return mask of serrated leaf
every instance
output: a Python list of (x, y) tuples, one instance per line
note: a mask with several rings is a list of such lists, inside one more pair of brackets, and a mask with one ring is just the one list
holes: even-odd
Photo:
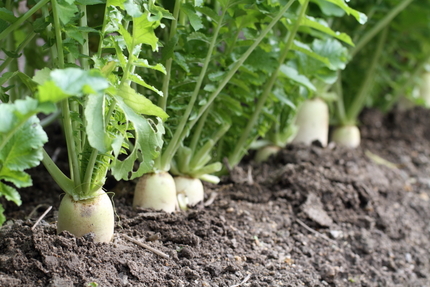
[(126, 0), (123, 4), (125, 9), (127, 12), (127, 14), (134, 18), (139, 17), (142, 15), (142, 11), (140, 10), (139, 5), (136, 4), (135, 1), (131, 0)]
[(204, 34), (200, 32), (192, 32), (187, 36), (187, 40), (189, 41), (196, 40), (206, 42), (206, 43), (210, 44), (211, 41), (209, 37), (208, 37)]
[[(0, 183), (0, 195), (4, 196), (8, 201), (11, 201), (20, 206), (22, 202), (19, 194), (16, 189), (5, 184), (1, 182)], [(4, 210), (2, 207), (3, 210), (0, 210), (1, 212), (2, 214)]]
[(351, 39), (347, 34), (333, 31), (324, 20), (320, 19), (317, 19), (310, 16), (305, 16), (307, 17), (302, 18), (301, 24), (302, 26), (306, 26), (317, 30), (336, 38), (352, 46), (354, 46), (354, 44)]
[(297, 70), (291, 67), (289, 67), (286, 65), (281, 65), (280, 70), (281, 73), (290, 79), (307, 88), (312, 91), (316, 91), (316, 90), (315, 86), (311, 83), (307, 77), (303, 75), (300, 75)]
[(17, 171), (15, 170), (13, 171), (3, 166), (0, 170), (0, 180), (2, 180), (7, 181), (12, 183), (16, 186), (20, 188), (22, 187), (26, 187), (31, 186), (32, 182), (30, 175), (22, 171)]
[(86, 102), (84, 111), (86, 122), (85, 128), (90, 145), (101, 153), (104, 154), (111, 150), (112, 140), (108, 135), (105, 123), (105, 97), (102, 93), (97, 95), (92, 95), (88, 97), (88, 101)]
[(162, 72), (164, 74), (166, 73), (166, 69), (165, 68), (162, 64), (150, 65), (146, 59), (138, 59), (133, 62), (135, 66), (142, 67), (158, 71)]
[(135, 44), (146, 44), (151, 46), (153, 51), (158, 50), (158, 39), (154, 31), (160, 24), (158, 21), (154, 22), (148, 20), (148, 13), (144, 13), (141, 17), (133, 18), (133, 39)]
[(319, 55), (314, 52), (306, 45), (298, 41), (294, 40), (294, 42), (292, 46), (292, 49), (303, 53), (306, 55), (311, 57), (327, 65), (328, 66), (330, 66), (330, 61), (325, 57), (323, 57)]
[(190, 71), (189, 65), (188, 64), (186, 60), (183, 55), (178, 52), (175, 52), (174, 55), (174, 59), (175, 63), (179, 65), (185, 72), (189, 73)]
[(155, 92), (161, 96), (163, 96), (163, 95), (162, 91), (159, 90), (155, 88), (155, 87), (148, 84), (138, 75), (136, 74), (131, 74), (129, 77), (130, 80), (142, 86)]
[(86, 71), (81, 69), (75, 68), (68, 68), (64, 69), (53, 70), (50, 74), (50, 77), (53, 82), (66, 93), (70, 95), (81, 95), (86, 88), (88, 94), (88, 89), (94, 94), (103, 92), (109, 85), (109, 82), (104, 78), (100, 72), (96, 70), (92, 70)]
[[(43, 130), (39, 123), (39, 119), (34, 115), (28, 118), (28, 114), (34, 114), (34, 109), (30, 110), (27, 114), (18, 114), (18, 110), (9, 108), (7, 109), (0, 109), (1, 117), (2, 121), (6, 117), (13, 120), (13, 123), (8, 123), (7, 125), (10, 129), (0, 131), (0, 146), (4, 147), (0, 151), (0, 166), (15, 171), (20, 171), (32, 167), (37, 166), (43, 157), (42, 151), (41, 149), (48, 139), (46, 134)], [(14, 112), (17, 117), (13, 117), (10, 112)], [(0, 108), (7, 105), (6, 104), (2, 104)], [(24, 120), (24, 124), (20, 123)]]
[(130, 53), (132, 52), (133, 46), (135, 44), (133, 40), (133, 38), (129, 32), (127, 31), (123, 25), (119, 25), (118, 28), (119, 28), (118, 31), (122, 36), (124, 40), (126, 45), (129, 52)]
[(323, 13), (327, 16), (333, 16), (340, 17), (344, 16), (346, 12), (341, 8), (332, 3), (328, 2), (325, 0), (313, 0), (313, 2), (317, 4), (320, 8)]
[(202, 21), (200, 17), (196, 12), (196, 11), (193, 6), (187, 3), (185, 3), (181, 5), (181, 11), (187, 16), (190, 23), (194, 30), (195, 31), (197, 31), (203, 28), (204, 27), (202, 23)]
[(32, 80), (40, 85), (44, 83), (45, 81), (49, 80), (50, 75), (51, 71), (49, 68), (46, 67), (41, 70), (36, 71), (34, 76)]
[(0, 19), (1, 19), (8, 22), (13, 23), (19, 18), (15, 17), (13, 13), (7, 9), (3, 7), (1, 7), (0, 10)]
[(330, 2), (336, 5), (342, 9), (349, 15), (353, 15), (360, 24), (363, 24), (367, 22), (367, 16), (364, 14), (356, 10), (351, 8), (346, 4), (344, 0), (327, 0), (325, 1)]
[[(123, 111), (126, 118), (133, 126), (135, 132), (134, 145), (131, 151), (125, 159), (123, 160), (118, 159), (120, 148), (119, 141), (116, 141), (114, 147), (115, 152), (114, 153), (115, 158), (111, 166), (112, 175), (118, 180), (122, 179), (127, 180), (139, 177), (145, 173), (152, 171), (154, 164), (154, 159), (159, 155), (163, 143), (162, 136), (164, 133), (164, 128), (162, 122), (154, 123), (134, 112), (134, 110), (125, 103), (122, 98), (118, 98), (118, 106)], [(135, 167), (136, 161), (139, 161), (139, 165), (136, 171)]]
[(168, 116), (162, 109), (154, 104), (148, 99), (142, 95), (138, 93), (128, 85), (121, 85), (117, 91), (117, 96), (121, 97), (124, 103), (134, 111), (135, 113), (160, 117), (163, 120), (167, 120)]
[(72, 3), (68, 3), (68, 1), (64, 0), (60, 0), (57, 2), (58, 8), (58, 16), (63, 25), (65, 25), (69, 23), (71, 19), (75, 16), (75, 14), (79, 12), (77, 6)]

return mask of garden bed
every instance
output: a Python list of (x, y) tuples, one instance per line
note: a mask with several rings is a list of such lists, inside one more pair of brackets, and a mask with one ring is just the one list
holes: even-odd
[[(114, 200), (117, 216), (114, 241), (110, 244), (93, 243), (91, 235), (76, 239), (67, 232), (56, 236), (55, 222), (61, 193), (42, 166), (31, 171), (35, 186), (20, 190), (24, 204), (18, 208), (4, 201), (8, 222), (0, 229), (0, 286), (176, 286), (427, 286), (430, 281), (430, 199), (430, 116), (427, 110), (415, 109), (411, 111), (383, 116), (374, 110), (365, 111), (361, 118), (363, 142), (360, 148), (353, 150), (330, 145), (326, 148), (291, 145), (284, 149), (277, 158), (260, 165), (245, 161), (218, 185), (206, 185), (207, 206), (198, 206), (188, 211), (171, 214), (149, 210), (131, 210), (134, 182), (126, 182), (106, 185), (115, 192)], [(140, 241), (170, 257), (165, 258), (130, 241), (126, 236)], [(35, 220), (52, 204), (53, 210), (32, 230)], [(64, 159), (65, 150), (57, 150), (60, 161)], [(31, 219), (26, 218), (34, 210)]]

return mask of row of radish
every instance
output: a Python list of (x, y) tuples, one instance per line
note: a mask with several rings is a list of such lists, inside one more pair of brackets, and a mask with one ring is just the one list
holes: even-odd
[[(103, 188), (108, 175), (120, 181), (138, 179), (132, 206), (172, 212), (192, 206), (204, 199), (203, 180), (218, 184), (220, 176), (239, 163), (251, 148), (259, 149), (256, 160), (261, 162), (290, 142), (310, 143), (317, 139), (324, 147), (328, 141), (329, 124), (336, 126), (331, 140), (349, 147), (358, 147), (360, 140), (357, 117), (366, 104), (388, 110), (404, 95), (408, 101), (423, 102), (416, 92), (418, 87), (425, 91), (420, 76), (424, 74), (430, 49), (424, 40), (430, 22), (424, 11), (428, 1), (357, 1), (353, 10), (342, 0), (291, 0), (287, 1), (211, 0), (140, 1), (126, 0), (41, 0), (23, 8), (8, 0), (0, 10), (0, 39), (5, 55), (1, 66), (0, 117), (3, 124), (0, 128), (0, 195), (20, 205), (18, 188), (31, 185), (31, 180), (24, 170), (42, 163), (65, 193), (59, 208), (58, 231), (67, 230), (78, 236), (94, 231), (97, 241), (110, 242), (114, 231), (114, 213), (110, 199)], [(70, 172), (65, 175), (42, 147), (49, 140), (42, 128), (56, 119), (60, 122), (66, 139)], [(43, 113), (47, 115), (40, 123), (38, 116)], [(0, 208), (0, 222), (6, 220)], [(416, 34), (407, 33), (412, 26)]]

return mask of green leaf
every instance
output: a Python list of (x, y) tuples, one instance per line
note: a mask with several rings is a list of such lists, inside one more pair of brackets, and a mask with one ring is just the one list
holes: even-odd
[(354, 46), (354, 44), (351, 39), (347, 34), (333, 31), (324, 20), (320, 19), (317, 19), (310, 16), (305, 16), (307, 17), (302, 18), (301, 24), (302, 26), (306, 26), (317, 30), (336, 38), (352, 46)]
[(13, 13), (7, 9), (2, 7), (1, 9), (0, 7), (0, 19), (4, 20), (8, 22), (13, 23), (19, 18), (15, 17)]
[(193, 27), (194, 31), (197, 31), (203, 28), (204, 27), (201, 20), (200, 16), (198, 15), (197, 14), (193, 6), (187, 3), (185, 3), (181, 5), (181, 10), (188, 18), (192, 27)]
[(156, 70), (161, 72), (164, 74), (166, 74), (166, 70), (164, 66), (162, 64), (150, 65), (146, 59), (138, 59), (133, 62), (135, 66), (147, 68), (154, 70)]
[(68, 68), (64, 69), (53, 70), (50, 74), (50, 77), (57, 87), (58, 87), (66, 94), (76, 96), (80, 96), (83, 94), (92, 94), (101, 93), (109, 86), (109, 82), (105, 79), (99, 71), (95, 70), (91, 70), (87, 71), (77, 68)]
[(339, 42), (333, 39), (329, 39), (323, 40), (315, 39), (312, 44), (312, 50), (319, 55), (327, 58), (330, 62), (329, 68), (333, 70), (340, 70), (345, 68), (347, 63), (349, 59), (348, 55), (348, 49)]
[(341, 17), (345, 15), (345, 11), (339, 7), (332, 3), (328, 2), (325, 0), (311, 0), (314, 2), (319, 6), (321, 10), (326, 16), (330, 16)]
[(121, 97), (126, 105), (132, 109), (135, 113), (160, 117), (163, 121), (167, 119), (168, 115), (161, 108), (154, 104), (148, 99), (142, 95), (138, 93), (128, 85), (123, 85), (118, 88), (117, 92), (117, 96)]
[(332, 3), (336, 5), (342, 9), (349, 15), (351, 15), (355, 17), (357, 21), (361, 24), (363, 24), (367, 22), (367, 16), (364, 14), (356, 10), (351, 8), (346, 4), (344, 0), (324, 0), (331, 3)]
[(148, 20), (148, 13), (144, 13), (141, 17), (133, 18), (133, 39), (135, 45), (140, 44), (146, 44), (151, 46), (153, 51), (158, 50), (158, 39), (154, 31), (159, 25), (159, 21), (153, 22)]
[(50, 80), (48, 80), (38, 87), (38, 91), (37, 98), (40, 102), (58, 102), (69, 97), (69, 94), (65, 93), (62, 89), (57, 86), (54, 81)]
[[(0, 145), (4, 147), (0, 151), (0, 162), (4, 168), (7, 168), (11, 170), (20, 171), (32, 167), (37, 166), (43, 157), (41, 149), (48, 139), (46, 134), (43, 130), (39, 123), (39, 119), (35, 116), (31, 116), (22, 126), (16, 124), (20, 122), (18, 118), (8, 131), (0, 134)], [(10, 112), (4, 115), (10, 115)], [(25, 119), (23, 117), (21, 121)]]
[(0, 170), (0, 180), (2, 180), (7, 181), (12, 183), (16, 186), (20, 188), (22, 187), (26, 187), (31, 186), (32, 182), (30, 175), (22, 171), (11, 170), (3, 166)]
[[(0, 183), (0, 195), (4, 196), (6, 199), (13, 202), (19, 206), (22, 204), (21, 199), (19, 194), (16, 189), (5, 184), (1, 182)], [(5, 210), (2, 208), (4, 210), (0, 210), (1, 212)]]
[(68, 24), (75, 15), (75, 14), (79, 12), (79, 11), (76, 5), (72, 3), (68, 3), (68, 1), (64, 0), (59, 0), (58, 3), (58, 11), (60, 20), (63, 24), (64, 25)]
[(155, 88), (155, 87), (148, 84), (138, 75), (136, 74), (131, 74), (129, 77), (130, 80), (138, 84), (155, 92), (161, 96), (163, 96), (163, 95), (162, 91), (159, 90)]
[(49, 68), (46, 67), (41, 70), (36, 71), (34, 76), (32, 80), (40, 85), (42, 85), (45, 81), (49, 80), (50, 75), (51, 71)]
[(290, 79), (307, 88), (312, 91), (316, 91), (316, 89), (315, 87), (309, 80), (306, 76), (302, 75), (299, 74), (296, 69), (289, 67), (286, 65), (281, 65), (280, 70), (281, 73)]
[(92, 95), (88, 97), (88, 101), (86, 102), (84, 114), (85, 114), (86, 124), (85, 126), (88, 139), (91, 146), (96, 149), (103, 154), (108, 152), (111, 150), (112, 140), (108, 135), (105, 123), (105, 98), (103, 94), (96, 95)]
[(303, 53), (308, 56), (313, 58), (323, 63), (328, 66), (330, 66), (330, 61), (325, 57), (319, 55), (311, 50), (307, 45), (295, 40), (292, 46), (292, 49)]
[[(162, 136), (164, 133), (164, 127), (160, 120), (156, 123), (149, 120), (134, 112), (134, 110), (128, 106), (122, 98), (117, 99), (119, 108), (123, 111), (127, 121), (131, 123), (134, 129), (134, 144), (128, 156), (123, 160), (118, 159), (121, 148), (121, 138), (115, 141), (114, 146), (114, 154), (115, 158), (112, 163), (111, 168), (112, 175), (118, 180), (122, 179), (126, 180), (133, 179), (153, 170), (154, 160), (160, 153), (163, 142)], [(135, 169), (135, 164), (137, 161), (139, 165), (137, 169)]]

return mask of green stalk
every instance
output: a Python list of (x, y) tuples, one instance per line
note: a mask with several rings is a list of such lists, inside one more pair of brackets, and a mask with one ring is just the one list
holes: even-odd
[(0, 33), (0, 41), (4, 39), (24, 22), (28, 19), (41, 8), (47, 4), (50, 0), (42, 0), (39, 2), (23, 15), (20, 17), (12, 24)]
[(85, 174), (83, 179), (83, 183), (82, 194), (86, 196), (88, 196), (91, 190), (91, 182), (94, 169), (99, 152), (94, 148), (92, 148), (92, 151), (87, 165), (85, 170)]
[[(10, 78), (9, 82), (12, 87), (9, 92), (10, 97), (9, 101), (11, 102), (15, 102), (19, 97), (18, 86), (18, 82), (16, 78), (15, 77), (11, 79)], [(14, 51), (15, 49), (15, 37), (14, 33), (10, 33), (7, 37), (6, 42), (6, 49), (10, 51)], [(9, 56), (8, 60), (10, 60), (8, 64), (8, 71), (10, 72), (14, 72), (19, 70), (18, 66), (18, 62), (17, 58), (10, 58)], [(13, 6), (12, 5), (11, 0), (7, 0), (6, 5), (7, 9), (11, 11), (13, 10)]]
[[(81, 193), (81, 183), (79, 158), (78, 157), (79, 155), (76, 150), (76, 144), (73, 132), (72, 119), (71, 121), (69, 102), (67, 98), (60, 103), (62, 114), (62, 123), (66, 139), (70, 169), (71, 169), (71, 178), (74, 182), (77, 193)], [(64, 57), (62, 40), (61, 25), (59, 18), (59, 8), (56, 0), (51, 0), (53, 16), (54, 23), (54, 27), (56, 42), (58, 57), (58, 67), (63, 70), (65, 66), (64, 61)], [(52, 174), (52, 175), (56, 181), (55, 176), (59, 176), (56, 174)]]
[(43, 159), (42, 161), (45, 167), (53, 178), (63, 191), (72, 196), (75, 192), (75, 185), (74, 181), (67, 177), (57, 166), (52, 160), (45, 150), (43, 148)]
[(230, 156), (228, 160), (229, 164), (233, 167), (237, 165), (242, 158), (243, 154), (243, 149), (246, 145), (249, 135), (254, 127), (263, 108), (266, 101), (270, 95), (274, 85), (276, 82), (281, 65), (285, 62), (288, 53), (292, 45), (294, 39), (296, 35), (302, 19), (305, 15), (309, 1), (310, 0), (305, 0), (300, 9), (298, 18), (292, 29), (288, 34), (286, 41), (285, 47), (281, 52), (280, 58), (278, 60), (278, 65), (276, 69), (272, 74), (270, 78), (266, 83), (264, 88), (263, 93), (259, 98), (255, 109), (245, 129), (236, 145), (234, 150)]
[(162, 170), (166, 170), (170, 163), (176, 151), (180, 144), (183, 139), (181, 136), (182, 131), (185, 130), (186, 125), (188, 121), (193, 108), (194, 104), (197, 99), (201, 86), (206, 75), (206, 71), (210, 63), (212, 54), (216, 44), (219, 32), (222, 26), (221, 24), (226, 12), (224, 9), (221, 16), (220, 20), (215, 30), (202, 68), (199, 76), (197, 80), (195, 88), (191, 96), (190, 102), (188, 104), (184, 114), (181, 118), (181, 120), (174, 134), (165, 151), (161, 157), (160, 161)]
[(106, 24), (107, 22), (108, 9), (108, 5), (106, 3), (105, 7), (102, 26), (101, 30), (99, 43), (97, 53), (97, 58), (101, 58), (102, 54), (102, 46), (105, 35)]
[[(166, 70), (166, 73), (163, 78), (163, 82), (161, 92), (162, 90), (163, 95), (164, 96), (159, 98), (159, 107), (160, 107), (165, 111), (166, 111), (168, 95), (169, 95), (169, 85), (171, 76), (171, 72), (173, 59), (169, 58), (166, 62), (165, 66)], [(172, 21), (170, 33), (168, 40), (171, 41), (176, 34), (177, 27), (180, 8), (180, 3), (181, 5), (182, 0), (175, 0), (175, 5), (174, 9), (173, 16), (175, 19)]]
[[(89, 57), (89, 50), (88, 33), (83, 33), (82, 35), (84, 39), (84, 44), (80, 47), (81, 49), (81, 53), (84, 55)], [(83, 13), (83, 15), (80, 20), (80, 26), (82, 27), (86, 27), (88, 26), (86, 5), (80, 5), (80, 9)], [(80, 60), (81, 65), (84, 70), (89, 70), (89, 59), (86, 57), (81, 57)]]
[(364, 35), (352, 50), (351, 53), (351, 57), (353, 57), (374, 37), (383, 29), (402, 11), (414, 0), (404, 0), (395, 7), (369, 31)]
[(193, 152), (194, 151), (196, 150), (198, 142), (199, 142), (201, 133), (205, 124), (207, 118), (209, 114), (210, 109), (206, 109), (208, 110), (204, 113), (199, 121), (198, 125), (197, 125), (195, 130), (193, 132), (192, 141), (191, 139), (190, 148)]
[(365, 78), (362, 84), (358, 93), (354, 98), (352, 103), (346, 111), (345, 118), (346, 122), (342, 123), (347, 125), (350, 124), (355, 124), (355, 121), (363, 106), (367, 97), (372, 86), (372, 83), (374, 79), (376, 70), (387, 36), (388, 32), (388, 28), (385, 28), (382, 32), (377, 45), (376, 50), (373, 57)]
[[(18, 53), (22, 51), (34, 38), (37, 35), (33, 32), (29, 34), (25, 39), (18, 47), (16, 51), (16, 53)], [(17, 60), (16, 59), (8, 57), (0, 66), (0, 72), (2, 72), (13, 60)], [(18, 70), (17, 68), (13, 68), (12, 71)]]
[(342, 73), (339, 69), (337, 79), (334, 85), (334, 88), (337, 96), (336, 105), (336, 111), (339, 122), (342, 123), (346, 122), (346, 118), (344, 101), (342, 85)]
[[(173, 141), (171, 141), (168, 147), (164, 153), (161, 162), (161, 167), (163, 170), (167, 168), (176, 151), (179, 146), (181, 141), (186, 137), (188, 130), (192, 129), (192, 128), (222, 90), (227, 84), (244, 62), (260, 43), (278, 21), (282, 18), (284, 14), (296, 0), (290, 0), (278, 13), (272, 20), (267, 27), (263, 30), (261, 34), (241, 57), (232, 67), (216, 90), (212, 92), (206, 104), (200, 108), (198, 113), (196, 117), (190, 122), (186, 128), (182, 127), (182, 133), (176, 139), (176, 144), (175, 142), (176, 147), (173, 146)], [(180, 131), (179, 129), (176, 131)]]

